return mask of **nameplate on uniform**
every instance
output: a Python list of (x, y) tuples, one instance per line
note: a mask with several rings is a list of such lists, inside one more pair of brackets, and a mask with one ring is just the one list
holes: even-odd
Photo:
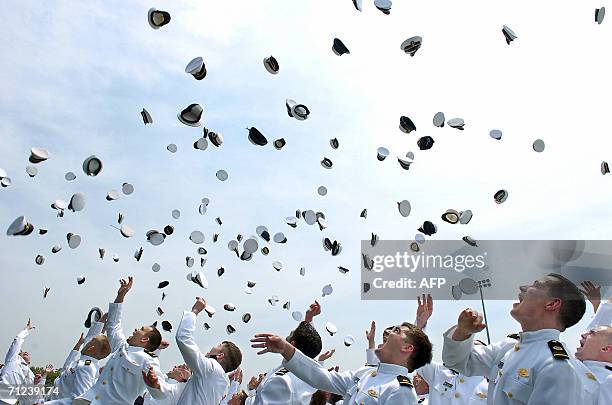
[(549, 349), (550, 349), (553, 356), (553, 358), (561, 360), (566, 360), (570, 358), (563, 346), (559, 341), (553, 340), (549, 340), (548, 343)]
[(447, 381), (446, 380), (443, 384), (445, 387), (452, 388), (453, 386), (454, 385), (449, 382)]
[(402, 375), (398, 375), (397, 378), (398, 381), (400, 386), (404, 386), (406, 387), (413, 388), (413, 385), (408, 377)]
[(281, 368), (275, 372), (275, 375), (283, 376), (284, 375), (290, 372), (289, 371), (287, 368)]

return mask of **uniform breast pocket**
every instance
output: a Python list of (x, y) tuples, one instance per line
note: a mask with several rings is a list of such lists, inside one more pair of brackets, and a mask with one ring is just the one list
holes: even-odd
[(510, 377), (511, 378), (506, 378), (503, 382), (502, 390), (507, 397), (520, 403), (527, 403), (531, 395), (533, 388), (530, 379)]
[(352, 403), (363, 405), (370, 405), (379, 404), (378, 392), (372, 389), (370, 390), (365, 389), (358, 392), (356, 396), (355, 395), (355, 399)]
[(139, 365), (130, 361), (129, 360), (124, 358), (121, 365), (122, 369), (128, 373), (131, 374), (140, 376), (142, 367)]

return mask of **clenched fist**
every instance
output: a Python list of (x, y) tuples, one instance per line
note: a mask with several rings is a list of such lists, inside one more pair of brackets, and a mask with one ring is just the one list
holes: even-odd
[(483, 330), (486, 326), (483, 322), (483, 316), (476, 311), (469, 308), (464, 310), (463, 310), (459, 316), (456, 330), (453, 334), (453, 340), (461, 341), (469, 338), (472, 334), (477, 333)]

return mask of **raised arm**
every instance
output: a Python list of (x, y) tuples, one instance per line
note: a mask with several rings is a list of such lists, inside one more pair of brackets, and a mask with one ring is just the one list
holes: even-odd
[(128, 280), (122, 279), (120, 281), (120, 287), (118, 290), (117, 295), (113, 303), (110, 303), (106, 325), (106, 333), (113, 352), (123, 346), (127, 345), (127, 341), (122, 329), (121, 322), (122, 304), (127, 293), (129, 292), (133, 285), (133, 277), (129, 276)]
[(433, 299), (430, 294), (424, 295), (423, 293), (422, 298), (417, 296), (417, 309), (416, 314), (415, 325), (424, 331), (427, 325), (428, 320), (432, 316), (433, 312)]
[(315, 316), (319, 315), (321, 312), (321, 305), (315, 299), (314, 303), (311, 304), (306, 312), (305, 318), (304, 320), (309, 323), (313, 323), (312, 322)]
[(193, 374), (205, 375), (214, 369), (213, 360), (206, 357), (201, 353), (197, 344), (194, 338), (194, 334), (197, 315), (206, 307), (206, 303), (203, 298), (198, 297), (191, 311), (185, 311), (177, 331), (176, 338), (177, 345), (186, 363), (191, 369)]
[(7, 364), (16, 360), (20, 352), (25, 339), (29, 334), (31, 330), (35, 328), (31, 323), (31, 319), (28, 319), (28, 322), (25, 328), (17, 334), (12, 343), (6, 355), (4, 364)]
[(477, 312), (470, 309), (465, 309), (459, 316), (458, 324), (444, 333), (444, 340), (442, 357), (444, 365), (449, 368), (456, 370), (467, 376), (481, 376), (488, 377), (492, 367), (496, 365), (499, 356), (507, 351), (512, 344), (509, 340), (500, 342), (489, 346), (473, 345), (474, 333), (484, 330), (485, 326), (482, 322), (482, 316)]
[(379, 359), (375, 353), (376, 343), (375, 345), (376, 328), (376, 324), (374, 320), (371, 323), (370, 329), (365, 331), (367, 342), (368, 340), (368, 347), (366, 350), (366, 364), (370, 364), (374, 365), (379, 363)]
[(81, 332), (80, 336), (72, 350), (71, 350), (64, 363), (62, 367), (62, 372), (69, 368), (72, 363), (78, 360), (80, 354), (80, 350), (84, 342), (84, 336)]
[(351, 371), (341, 373), (333, 371), (331, 372), (320, 366), (317, 362), (303, 354), (284, 339), (279, 336), (268, 333), (258, 334), (251, 340), (253, 348), (263, 348), (256, 354), (262, 354), (270, 352), (280, 353), (285, 360), (283, 365), (303, 381), (315, 388), (329, 392), (345, 395), (348, 390), (354, 383), (353, 375)]

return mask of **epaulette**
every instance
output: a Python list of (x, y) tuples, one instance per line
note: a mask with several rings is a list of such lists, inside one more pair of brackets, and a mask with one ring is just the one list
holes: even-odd
[(563, 346), (559, 341), (554, 340), (550, 340), (549, 342), (548, 340), (548, 345), (554, 358), (560, 360), (566, 360), (570, 358)]
[(518, 340), (520, 339), (520, 335), (517, 333), (511, 333), (513, 334), (508, 334), (507, 337), (510, 338)]
[(89, 366), (92, 362), (91, 360), (85, 360), (84, 364), (85, 366)]
[(151, 352), (145, 350), (145, 353), (154, 358), (158, 357), (157, 356), (155, 353)]
[(612, 367), (611, 366), (607, 366), (606, 364), (605, 368), (610, 371), (612, 371)]
[(283, 376), (284, 375), (290, 372), (289, 371), (287, 368), (281, 368), (275, 372), (275, 375)]
[(402, 375), (398, 375), (397, 378), (398, 381), (400, 386), (404, 386), (406, 387), (413, 388), (413, 385), (410, 379), (406, 376)]

